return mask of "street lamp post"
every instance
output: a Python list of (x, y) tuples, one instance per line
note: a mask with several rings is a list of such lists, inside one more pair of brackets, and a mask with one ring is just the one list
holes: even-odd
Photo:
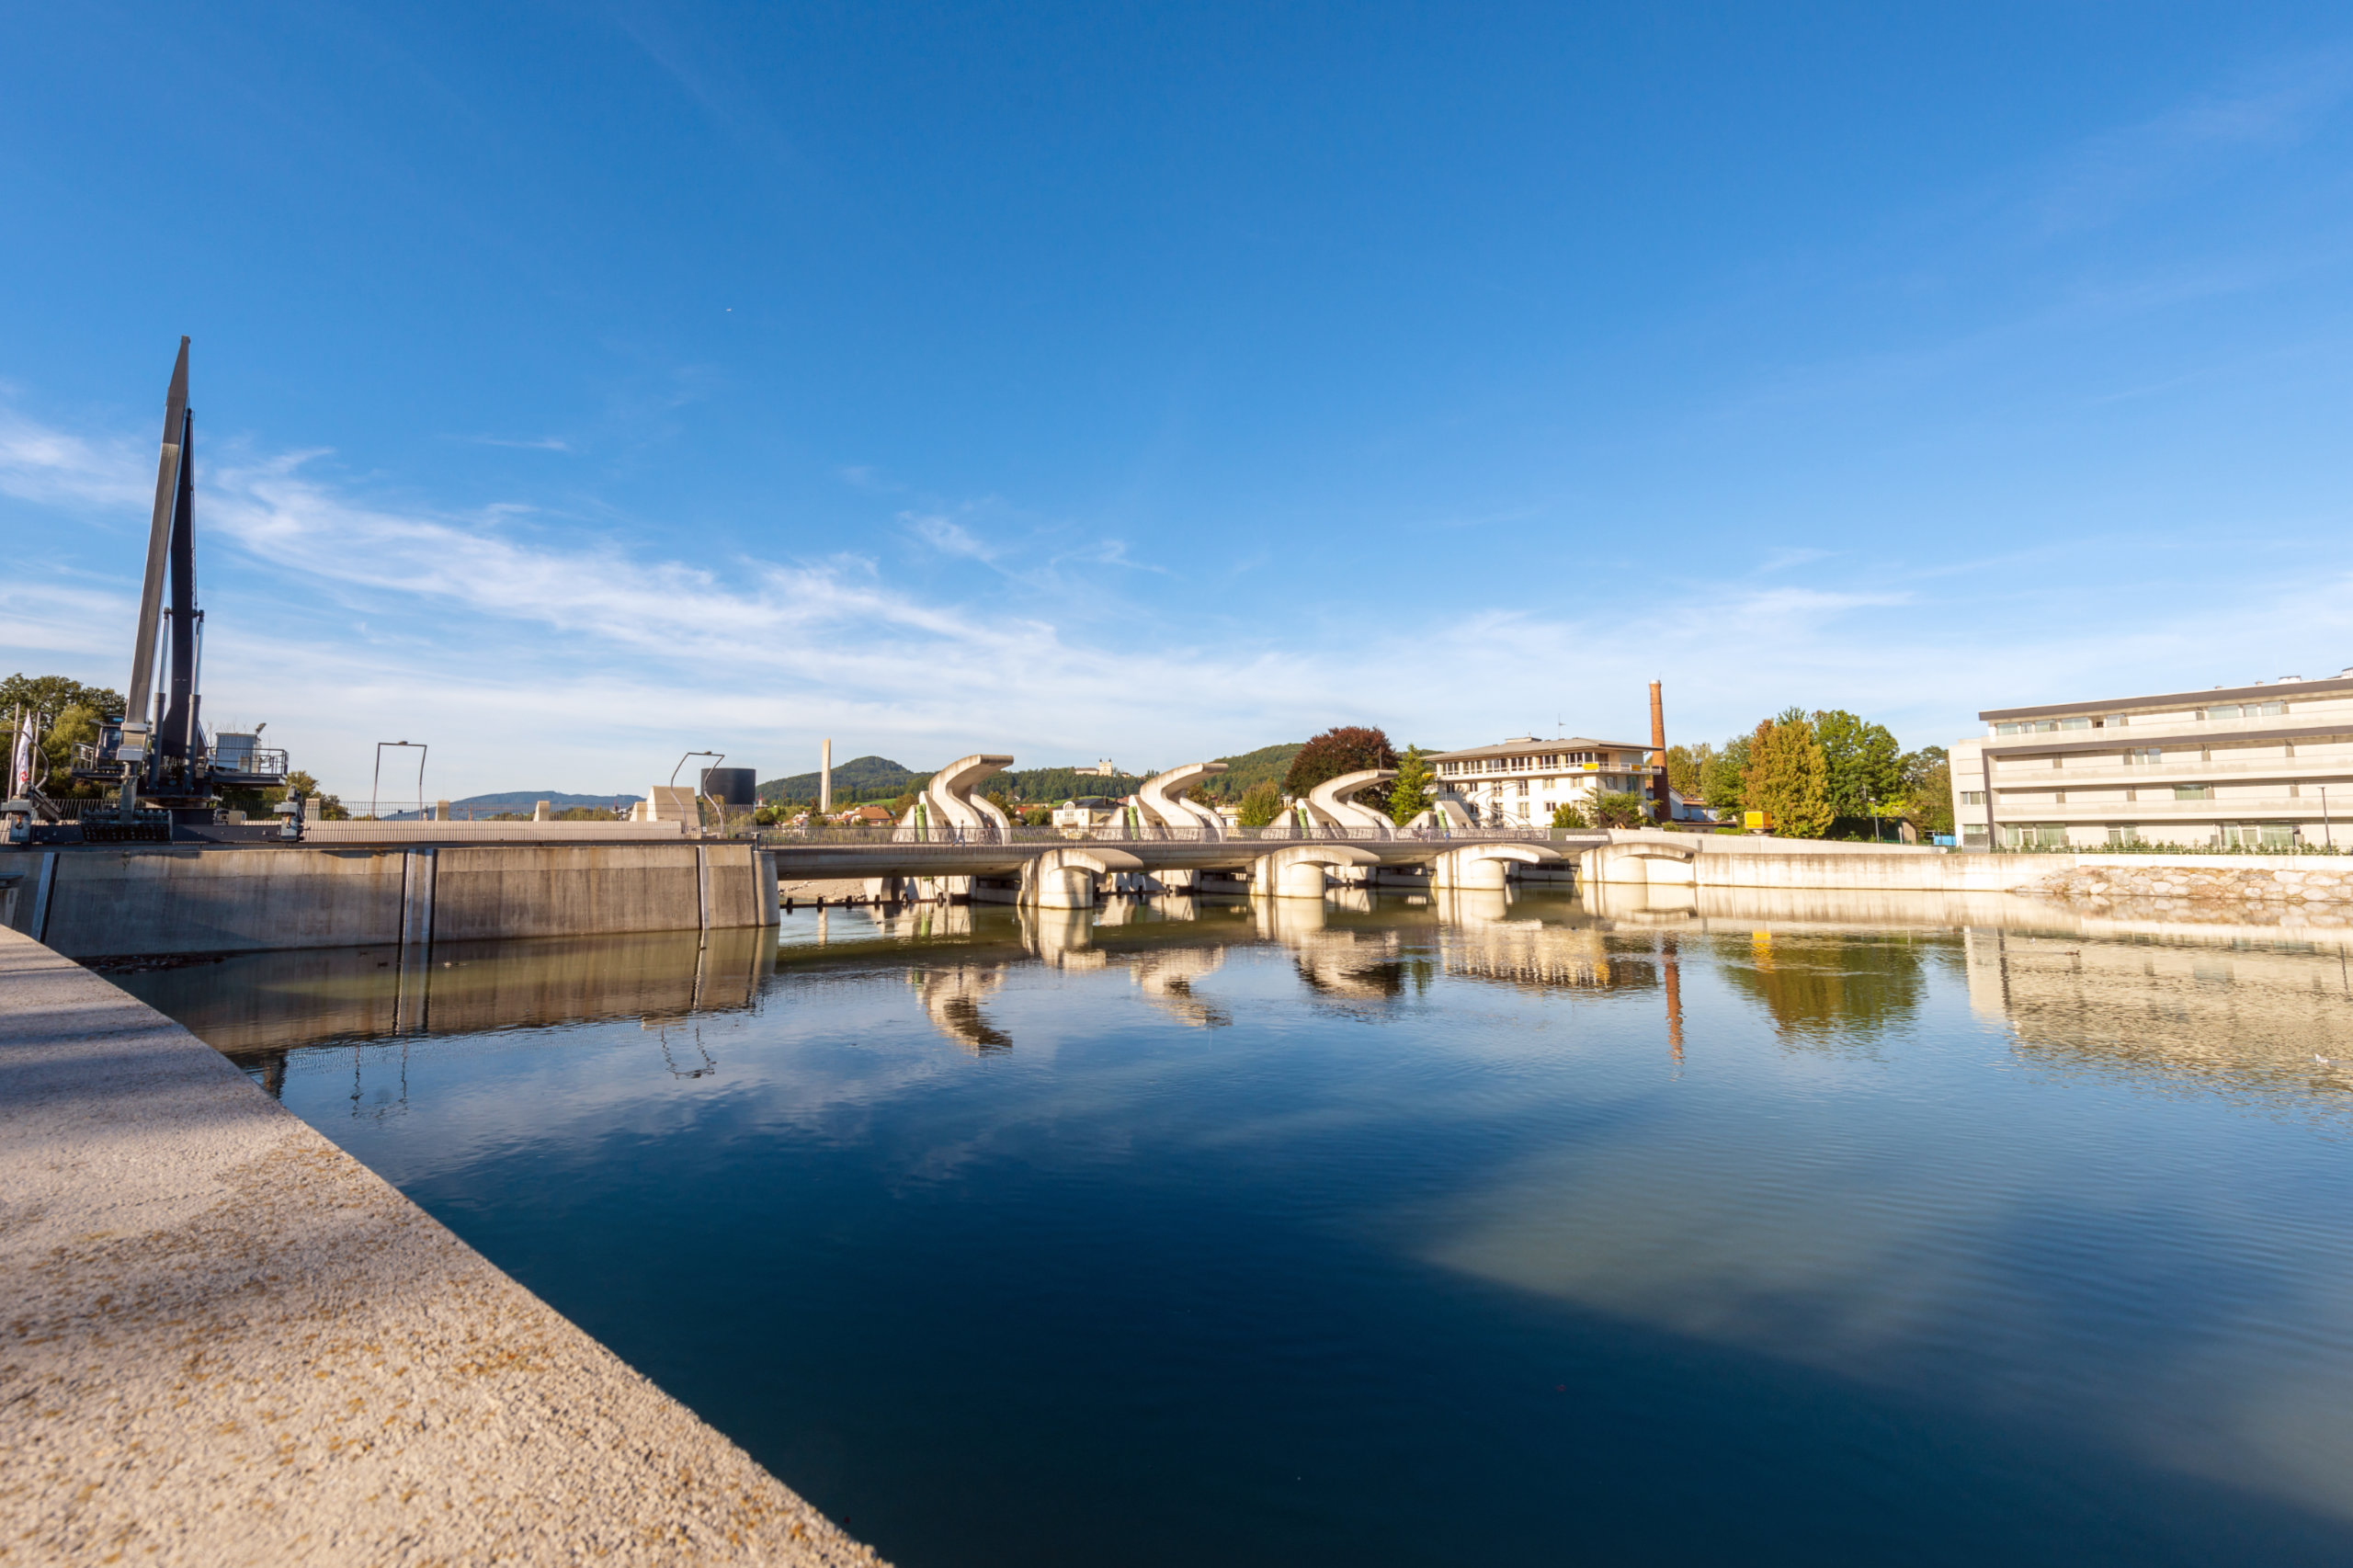
[(370, 820), (381, 820), (379, 802), (381, 766), (381, 753), (386, 747), (414, 749), (419, 752), (416, 801), (420, 818), (424, 816), (423, 776), (429, 746), (426, 744), (403, 741), (376, 743), (374, 777), (371, 780)]

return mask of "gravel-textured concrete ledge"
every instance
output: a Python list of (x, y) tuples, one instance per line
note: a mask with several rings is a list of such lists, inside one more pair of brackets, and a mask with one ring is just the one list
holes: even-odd
[(256, 1088), (209, 1046), (104, 981), (13, 931), (0, 933), (0, 1564), (660, 1562), (872, 1564), (877, 1561), (728, 1441)]
[(2188, 919), (2211, 918), (2218, 909), (2260, 912), (2271, 922), (2325, 927), (2353, 926), (2353, 861), (2338, 857), (2231, 858), (2218, 866), (2214, 858), (2114, 856), (2097, 859), (2077, 856), (2071, 866), (2019, 886), (2020, 893), (2098, 909), (2127, 909)]

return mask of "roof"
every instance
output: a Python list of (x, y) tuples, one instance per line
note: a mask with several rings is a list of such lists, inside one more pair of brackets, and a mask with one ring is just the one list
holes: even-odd
[(1986, 722), (2135, 710), (2204, 706), (2256, 699), (2286, 699), (2289, 695), (2342, 695), (2353, 693), (2353, 676), (2341, 676), (2310, 680), (2285, 680), (2273, 683), (2102, 700), (1981, 711), (1977, 718)]
[(1653, 748), (1647, 744), (1608, 742), (1585, 737), (1549, 739), (1521, 737), (1489, 745), (1427, 754), (1426, 760), (1434, 761), (1476, 758), (1493, 756), (1511, 756), (1533, 753), (1543, 754), (1558, 751), (1629, 751), (1648, 754)]

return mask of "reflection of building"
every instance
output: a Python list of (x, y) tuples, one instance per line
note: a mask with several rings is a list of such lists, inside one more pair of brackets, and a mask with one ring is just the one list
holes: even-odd
[(1964, 932), (1972, 1009), (2010, 1026), (2021, 1054), (2050, 1067), (2200, 1081), (2211, 1087), (2325, 1096), (2353, 1111), (2353, 987), (2341, 947), (2311, 951), (2200, 938), (2188, 930), (2169, 938), (2124, 940), (1976, 926)]
[(1590, 812), (1601, 794), (1648, 790), (1652, 773), (1647, 747), (1576, 737), (1551, 740), (1519, 737), (1497, 744), (1435, 754), (1428, 759), (1436, 774), (1435, 791), (1441, 801), (1453, 801), (1476, 824), (1498, 825), (1546, 825), (1557, 806), (1573, 805)]
[(2271, 684), (1980, 712), (1987, 732), (1956, 742), (1951, 753), (1952, 786), (1963, 847), (2093, 846), (2120, 842), (2282, 846), (2297, 841), (2353, 846), (2353, 834), (2333, 824), (2353, 802), (2353, 668), (2333, 678), (2311, 680), (2287, 676)]
[(1501, 894), (1468, 892), (1441, 897), (1438, 908), (1447, 924), (1439, 938), (1443, 970), (1449, 975), (1501, 982), (1541, 990), (1587, 990), (1645, 989), (1658, 984), (1658, 970), (1646, 940), (1642, 949), (1630, 949), (1621, 937), (1614, 942), (1601, 927), (1589, 924), (1566, 925), (1503, 917), (1502, 908), (1483, 908), (1490, 900), (1500, 906)]

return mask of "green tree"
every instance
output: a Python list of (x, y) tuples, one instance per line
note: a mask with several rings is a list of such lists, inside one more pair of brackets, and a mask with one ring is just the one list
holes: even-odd
[[(39, 786), (49, 795), (61, 795), (77, 791), (71, 775), (72, 750), (75, 744), (97, 743), (100, 733), (100, 713), (93, 708), (77, 702), (54, 714), (49, 728), (41, 733), (36, 746), (35, 769), (45, 774)], [(91, 794), (100, 792), (96, 785), (81, 787), (80, 792)]]
[(1874, 805), (1893, 806), (1904, 797), (1903, 758), (1897, 741), (1885, 727), (1844, 710), (1816, 711), (1812, 717), (1816, 739), (1824, 754), (1826, 776), (1826, 794), (1834, 817), (1864, 817), (1871, 814)]
[(1647, 797), (1639, 791), (1604, 792), (1596, 801), (1594, 815), (1598, 825), (1612, 828), (1632, 828), (1651, 825), (1653, 820)]
[(1586, 812), (1574, 802), (1558, 804), (1554, 809), (1551, 822), (1552, 827), (1568, 829), (1586, 829), (1592, 825)]
[(1388, 811), (1392, 822), (1403, 827), (1431, 806), (1433, 798), (1430, 787), (1435, 775), (1426, 759), (1424, 750), (1417, 745), (1409, 745), (1397, 763), (1397, 776), (1389, 791)]
[(1721, 816), (1733, 818), (1744, 809), (1745, 787), (1745, 777), (1749, 759), (1752, 736), (1741, 735), (1729, 740), (1721, 750), (1712, 750), (1701, 767), (1701, 791), (1707, 804)]
[(1272, 780), (1262, 780), (1251, 786), (1241, 799), (1238, 815), (1239, 824), (1245, 827), (1263, 827), (1271, 824), (1281, 814), (1283, 808), (1282, 792)]
[(1343, 726), (1332, 728), (1310, 739), (1291, 762), (1282, 782), (1281, 790), (1294, 799), (1302, 798), (1318, 785), (1352, 772), (1396, 767), (1399, 758), (1384, 733), (1376, 727)]
[(1666, 766), (1669, 788), (1688, 801), (1701, 802), (1706, 801), (1706, 778), (1716, 754), (1713, 745), (1703, 742), (1697, 746), (1673, 745), (1666, 752)]
[(1902, 760), (1904, 802), (1903, 815), (1923, 835), (1954, 833), (1951, 774), (1948, 754), (1943, 747), (1928, 746), (1906, 755)]
[(55, 718), (70, 707), (85, 708), (99, 718), (124, 713), (124, 703), (119, 694), (111, 688), (88, 686), (63, 676), (28, 676), (19, 673), (0, 681), (0, 723), (22, 706)]
[(1793, 709), (1761, 723), (1749, 739), (1748, 763), (1743, 776), (1743, 804), (1745, 809), (1768, 813), (1775, 834), (1800, 838), (1819, 838), (1828, 830), (1834, 815), (1827, 798), (1827, 766), (1812, 725), (1801, 710)]

